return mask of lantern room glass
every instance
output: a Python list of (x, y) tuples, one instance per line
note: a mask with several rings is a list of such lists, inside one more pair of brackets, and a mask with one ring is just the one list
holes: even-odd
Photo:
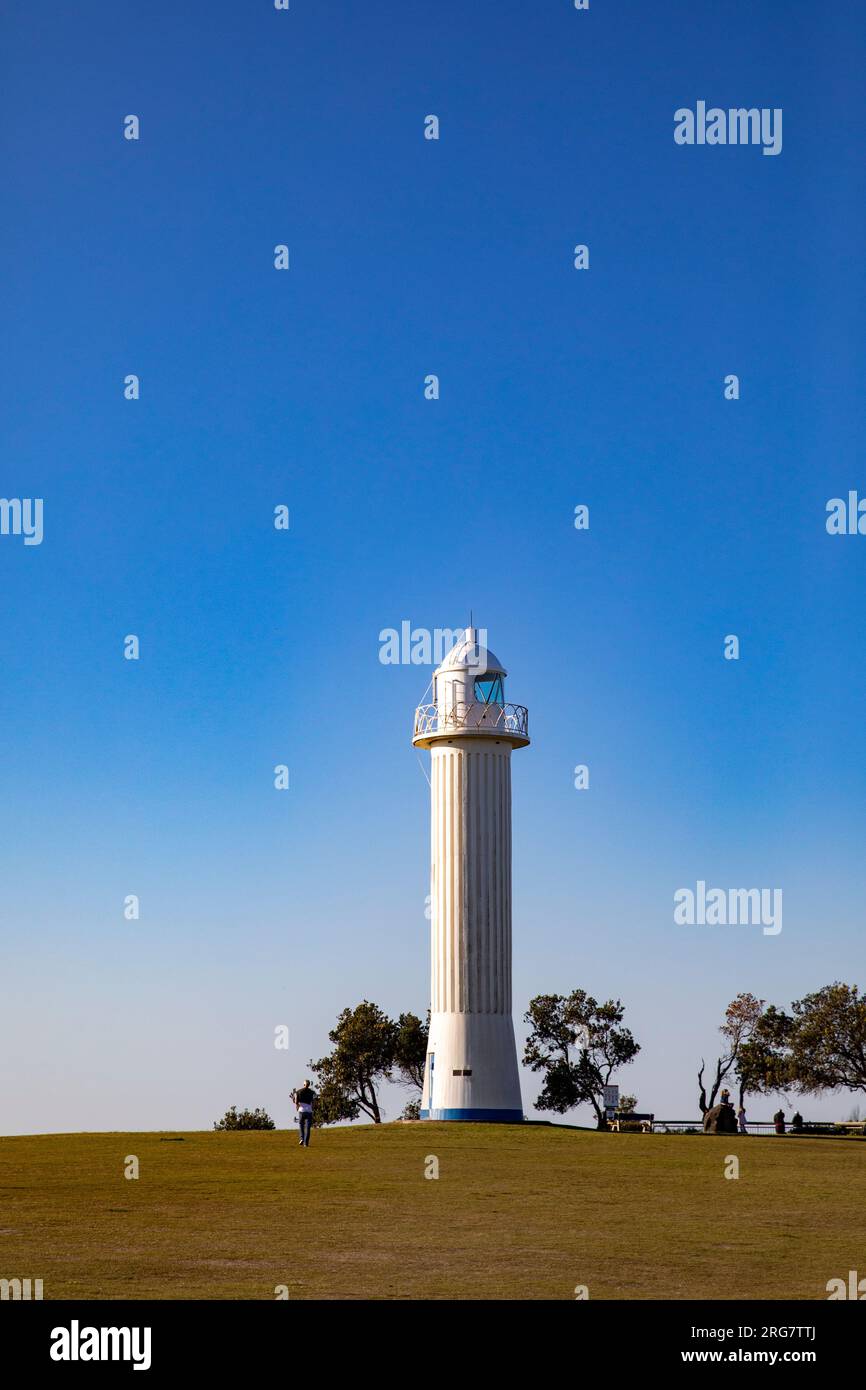
[(488, 674), (483, 676), (475, 677), (475, 700), (485, 704), (504, 704), (502, 679), (501, 675)]

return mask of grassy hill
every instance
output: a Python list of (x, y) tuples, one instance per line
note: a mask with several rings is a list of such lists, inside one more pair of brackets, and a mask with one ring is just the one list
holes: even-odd
[[(43, 1278), (45, 1298), (273, 1298), (276, 1285), (287, 1285), (290, 1299), (573, 1298), (576, 1284), (588, 1285), (590, 1298), (826, 1298), (826, 1280), (863, 1266), (863, 1185), (866, 1145), (853, 1141), (748, 1137), (610, 1135), (540, 1126), (398, 1124), (317, 1131), (308, 1150), (298, 1147), (297, 1132), (187, 1133), (179, 1140), (153, 1133), (0, 1138), (0, 1277)], [(723, 1177), (728, 1153), (740, 1158), (739, 1180)], [(139, 1180), (123, 1178), (128, 1154), (140, 1160)], [(424, 1178), (427, 1155), (438, 1157), (439, 1180)]]

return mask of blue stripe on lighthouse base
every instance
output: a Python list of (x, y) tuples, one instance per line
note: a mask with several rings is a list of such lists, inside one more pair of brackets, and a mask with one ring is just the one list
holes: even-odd
[(519, 1110), (478, 1108), (445, 1108), (447, 1109), (420, 1110), (420, 1116), (421, 1120), (507, 1123), (522, 1123), (524, 1119), (523, 1112)]

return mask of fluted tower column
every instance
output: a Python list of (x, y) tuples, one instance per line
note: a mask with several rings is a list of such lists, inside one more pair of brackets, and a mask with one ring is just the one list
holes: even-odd
[(511, 1007), (511, 750), (528, 744), (526, 709), (504, 702), (505, 670), (470, 628), (434, 674), (434, 703), (416, 711), (414, 744), (431, 750), (431, 1024), (421, 1112), (423, 1119), (521, 1121), (523, 1116)]

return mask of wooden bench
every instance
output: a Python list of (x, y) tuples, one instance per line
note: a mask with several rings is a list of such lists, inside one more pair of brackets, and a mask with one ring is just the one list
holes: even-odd
[(653, 1133), (654, 1113), (625, 1112), (621, 1114), (615, 1113), (612, 1123), (613, 1130), (621, 1133), (621, 1125), (633, 1122), (639, 1124), (642, 1133)]

